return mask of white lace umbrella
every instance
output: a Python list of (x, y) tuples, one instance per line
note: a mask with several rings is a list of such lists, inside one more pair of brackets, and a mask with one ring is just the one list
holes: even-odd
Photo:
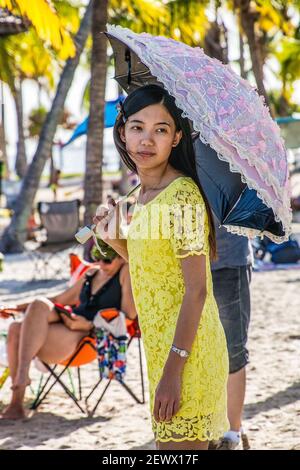
[[(165, 37), (155, 37), (146, 33), (137, 34), (128, 29), (117, 26), (108, 25), (106, 33), (112, 45), (115, 57), (116, 79), (127, 92), (150, 83), (156, 83), (166, 88), (175, 99), (184, 116), (190, 119), (201, 140), (195, 145), (199, 177), (213, 209), (220, 221), (229, 231), (243, 235), (265, 234), (278, 243), (286, 239), (290, 233), (291, 215), (287, 157), (283, 141), (280, 136), (279, 128), (272, 119), (262, 99), (251, 85), (241, 78), (228, 66), (215, 59), (209, 57), (199, 48), (193, 48), (182, 43)], [(241, 177), (233, 190), (223, 190), (226, 178), (220, 172), (238, 173)], [(212, 191), (224, 192), (216, 196)], [(222, 182), (217, 182), (220, 175)]]

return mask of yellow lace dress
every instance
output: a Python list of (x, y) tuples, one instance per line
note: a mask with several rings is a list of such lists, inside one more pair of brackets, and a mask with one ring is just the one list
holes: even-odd
[[(146, 356), (149, 380), (151, 413), (153, 412), (155, 392), (172, 344), (184, 293), (184, 283), (180, 259), (185, 256), (202, 254), (206, 255), (207, 295), (198, 330), (192, 348), (191, 353), (184, 366), (182, 382), (180, 409), (170, 422), (156, 422), (152, 413), (152, 423), (155, 439), (162, 442), (173, 441), (211, 440), (219, 438), (228, 428), (226, 412), (226, 386), (228, 374), (228, 359), (225, 336), (219, 318), (217, 306), (213, 294), (212, 281), (210, 269), (208, 237), (209, 229), (205, 206), (197, 185), (188, 177), (179, 177), (172, 182), (151, 201), (144, 205), (137, 204), (128, 230), (127, 245), (133, 293), (138, 314)], [(187, 218), (188, 224), (183, 224), (181, 215), (184, 210)]]

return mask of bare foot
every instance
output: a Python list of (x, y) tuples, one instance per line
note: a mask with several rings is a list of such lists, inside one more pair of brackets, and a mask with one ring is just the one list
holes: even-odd
[(14, 405), (10, 404), (4, 411), (0, 416), (0, 420), (18, 420), (25, 419), (26, 417), (25, 411), (22, 405)]

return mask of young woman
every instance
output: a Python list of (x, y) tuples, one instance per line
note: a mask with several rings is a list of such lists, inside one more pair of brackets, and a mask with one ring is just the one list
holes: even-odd
[(209, 258), (215, 256), (215, 242), (212, 215), (196, 174), (194, 154), (189, 124), (167, 91), (155, 85), (149, 85), (138, 89), (127, 97), (121, 109), (114, 131), (115, 144), (122, 158), (129, 168), (138, 174), (141, 184), (136, 207), (129, 229), (127, 240), (122, 239), (118, 232), (112, 237), (113, 228), (118, 228), (120, 203), (106, 210), (102, 208), (94, 220), (97, 224), (97, 231), (122, 257), (128, 259), (135, 303), (138, 315), (147, 359), (153, 429), (158, 450), (194, 450), (207, 449), (209, 440), (218, 439), (228, 428), (226, 413), (226, 385), (228, 374), (228, 359), (225, 336), (220, 321), (213, 293)]
[[(12, 383), (12, 391), (11, 402), (0, 418), (0, 419), (21, 419), (26, 417), (23, 403), (26, 387), (30, 384), (29, 373), (29, 367), (32, 359), (36, 356), (41, 360), (49, 364), (54, 364), (68, 358), (73, 354), (81, 339), (88, 334), (93, 326), (93, 319), (98, 311), (105, 308), (116, 308), (121, 310), (130, 318), (136, 318), (136, 312), (132, 295), (128, 265), (111, 247), (104, 257), (95, 247), (92, 252), (95, 263), (74, 285), (63, 292), (53, 297), (41, 297), (31, 302), (17, 305), (13, 308), (25, 313), (24, 320), (11, 323), (8, 334), (7, 349), (9, 366)], [(63, 314), (59, 314), (55, 304), (75, 306), (70, 318)], [(5, 308), (0, 308), (0, 317), (6, 317)]]

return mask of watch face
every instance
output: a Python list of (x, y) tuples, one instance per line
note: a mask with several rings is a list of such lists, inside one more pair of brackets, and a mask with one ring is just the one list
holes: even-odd
[(185, 357), (185, 352), (184, 351), (180, 351), (180, 355), (181, 357)]

